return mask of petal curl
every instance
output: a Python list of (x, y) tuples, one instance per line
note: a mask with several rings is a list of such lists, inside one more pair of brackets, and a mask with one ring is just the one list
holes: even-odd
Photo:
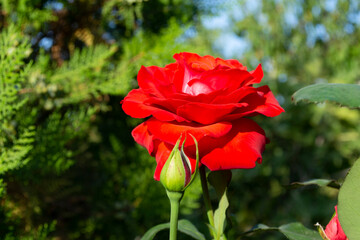
[(210, 70), (214, 68), (215, 67), (210, 58), (205, 56), (203, 58), (196, 54), (188, 53), (184, 52), (184, 53), (175, 54), (173, 57), (179, 65), (179, 67), (183, 69), (182, 73), (181, 71), (182, 76), (177, 76), (174, 80), (174, 85), (175, 84), (178, 91), (185, 93), (190, 93), (190, 88), (188, 84), (192, 79), (197, 78), (201, 75), (204, 70)]
[(249, 73), (253, 76), (253, 79), (250, 81), (245, 84), (247, 85), (260, 83), (264, 75), (262, 70), (262, 66), (260, 63), (257, 68)]
[[(212, 171), (227, 169), (250, 168), (254, 168), (257, 162), (261, 163), (262, 159), (261, 155), (264, 150), (266, 142), (266, 138), (264, 130), (253, 121), (249, 119), (243, 118), (233, 122), (233, 128), (229, 133), (221, 138), (207, 141), (206, 144), (213, 146), (213, 150), (201, 158), (201, 163), (207, 166)], [(199, 145), (205, 143), (200, 141), (199, 141)]]
[(216, 97), (211, 103), (212, 104), (221, 104), (232, 103), (236, 103), (240, 102), (243, 98), (250, 94), (256, 93), (257, 92), (256, 88), (250, 86), (246, 86), (226, 94), (222, 94)]
[(207, 94), (212, 92), (216, 90), (225, 89), (230, 88), (228, 89), (234, 90), (238, 88), (253, 79), (253, 76), (248, 72), (243, 70), (235, 69), (223, 69), (219, 70), (216, 70), (205, 72), (197, 78), (195, 78), (188, 82), (189, 88), (188, 93), (192, 95), (197, 95), (202, 93)]
[(257, 91), (259, 91), (263, 93), (264, 95), (265, 101), (264, 105), (261, 105), (257, 107), (255, 111), (268, 117), (273, 117), (277, 116), (283, 112), (285, 112), (285, 110), (281, 107), (273, 94), (270, 89), (266, 84), (265, 86), (264, 86), (257, 88)]
[(216, 65), (224, 67), (225, 66), (231, 68), (236, 68), (241, 70), (245, 70), (246, 72), (247, 68), (247, 67), (241, 64), (238, 60), (232, 59), (225, 60), (220, 58), (216, 58), (215, 61), (216, 61)]
[(174, 53), (173, 57), (179, 64), (185, 66), (183, 67), (189, 68), (189, 71), (191, 71), (195, 73), (198, 72), (206, 71), (214, 69), (216, 66), (215, 58), (213, 56), (207, 55), (203, 56), (203, 57), (198, 55), (198, 54), (186, 52), (183, 52), (175, 54)]
[(182, 121), (186, 121), (185, 119), (165, 109), (160, 108), (156, 106), (148, 105), (145, 103), (150, 99), (148, 95), (141, 89), (135, 89), (131, 91), (124, 99), (121, 103), (122, 103), (122, 107), (125, 113), (129, 115), (134, 118), (145, 118), (151, 115), (162, 121), (173, 121), (175, 120), (180, 122)]
[(216, 68), (223, 68), (221, 69), (230, 68), (235, 68), (243, 70), (246, 70), (246, 66), (242, 65), (238, 60), (233, 59), (225, 60), (220, 58), (216, 58), (210, 55), (200, 56), (198, 54), (186, 52), (184, 52), (180, 53), (174, 54), (173, 58), (177, 60), (179, 63), (188, 65), (190, 67), (195, 70), (200, 71), (205, 71), (212, 70)]
[(172, 69), (167, 67), (163, 68), (155, 66), (145, 67), (141, 66), (137, 76), (138, 84), (141, 89), (147, 93), (156, 96), (161, 97), (165, 97), (170, 94), (175, 92), (175, 88), (172, 83), (173, 77), (174, 77), (174, 73)]
[(242, 108), (248, 106), (248, 103), (238, 103), (220, 104), (216, 104), (194, 103), (187, 103), (177, 109), (177, 115), (178, 115), (188, 120), (196, 122), (202, 124), (212, 124), (218, 121), (221, 121), (223, 117), (229, 114), (238, 108)]
[[(202, 125), (194, 123), (185, 123), (169, 122), (165, 122), (159, 121), (154, 118), (150, 118), (146, 122), (149, 132), (161, 141), (167, 142), (168, 143), (174, 145), (180, 136), (181, 134), (185, 134), (190, 133), (199, 141), (204, 138), (208, 137), (213, 138), (217, 138), (221, 137), (225, 135), (230, 131), (232, 127), (231, 123), (226, 122), (222, 122), (209, 125)], [(185, 146), (194, 145), (193, 140), (190, 138), (186, 141)]]
[(268, 86), (263, 86), (256, 89), (256, 93), (250, 94), (240, 101), (249, 103), (248, 107), (238, 109), (224, 118), (225, 122), (226, 121), (234, 120), (246, 116), (254, 116), (260, 114), (270, 117), (274, 117), (280, 114), (285, 111), (279, 104), (272, 92), (270, 90)]
[[(254, 168), (257, 162), (261, 163), (262, 158), (261, 155), (264, 149), (266, 142), (265, 132), (252, 120), (243, 118), (231, 123), (231, 129), (227, 131), (226, 127), (228, 123), (223, 125), (215, 124), (211, 126), (213, 129), (206, 127), (197, 128), (192, 126), (181, 126), (167, 122), (163, 123), (152, 118), (137, 127), (133, 134), (136, 141), (143, 146), (146, 147), (151, 155), (156, 157), (157, 165), (154, 176), (155, 180), (159, 180), (161, 170), (169, 156), (172, 149), (180, 134), (185, 134), (189, 133), (193, 134), (198, 141), (199, 145), (201, 163), (205, 165), (212, 171), (225, 169)], [(195, 146), (190, 137), (185, 143), (185, 153), (191, 158), (192, 170), (195, 166)]]
[(136, 142), (147, 149), (150, 155), (153, 155), (154, 149), (154, 136), (148, 131), (148, 127), (146, 124), (146, 122), (142, 123), (135, 128), (133, 129), (132, 134), (133, 137)]

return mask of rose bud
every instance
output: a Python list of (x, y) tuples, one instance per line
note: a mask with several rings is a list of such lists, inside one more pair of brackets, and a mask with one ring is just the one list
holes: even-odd
[(330, 221), (326, 227), (325, 231), (326, 237), (330, 240), (348, 240), (340, 224), (338, 217), (337, 210), (337, 206), (335, 206), (335, 213)]
[(189, 158), (185, 154), (183, 149), (186, 138), (183, 144), (181, 150), (179, 150), (179, 146), (181, 139), (181, 135), (173, 149), (169, 156), (169, 157), (162, 169), (160, 176), (160, 180), (163, 185), (168, 191), (179, 192), (183, 191), (188, 184), (190, 183), (192, 176), (191, 166)]

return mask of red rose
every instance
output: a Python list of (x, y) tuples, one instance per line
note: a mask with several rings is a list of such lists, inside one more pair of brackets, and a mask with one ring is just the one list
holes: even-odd
[[(183, 52), (174, 55), (176, 62), (165, 66), (164, 68), (155, 66), (146, 67), (142, 66), (137, 76), (139, 88), (131, 91), (122, 102), (124, 112), (135, 118), (144, 118), (152, 116), (133, 130), (132, 134), (136, 142), (145, 147), (151, 156), (156, 156), (157, 166), (154, 177), (158, 181), (163, 166), (180, 135), (190, 133), (196, 138), (199, 144), (200, 161), (211, 170), (246, 168), (254, 168), (257, 162), (261, 163), (263, 150), (266, 143), (265, 131), (253, 121), (244, 117), (254, 116), (260, 114), (270, 117), (276, 116), (285, 111), (280, 106), (267, 85), (256, 88), (252, 85), (260, 82), (263, 76), (261, 65), (255, 70), (250, 72), (240, 63), (236, 60), (225, 60), (208, 56), (202, 57), (196, 54)], [(192, 169), (195, 169), (195, 147), (192, 139), (188, 138), (185, 144), (185, 151), (191, 159)]]
[(337, 206), (335, 206), (335, 213), (334, 215), (326, 227), (325, 232), (326, 236), (331, 240), (346, 240), (348, 239), (343, 231), (338, 218), (337, 210)]

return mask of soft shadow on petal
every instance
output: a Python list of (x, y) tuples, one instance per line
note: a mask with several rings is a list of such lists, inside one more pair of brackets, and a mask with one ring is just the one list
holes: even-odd
[[(159, 121), (154, 118), (151, 118), (145, 122), (148, 128), (148, 131), (161, 141), (163, 141), (174, 145), (180, 136), (182, 134), (191, 133), (199, 142), (202, 138), (209, 137), (214, 138), (218, 138), (225, 135), (230, 131), (232, 127), (231, 123), (227, 122), (216, 123), (209, 125), (202, 125), (194, 123), (185, 123), (169, 122), (165, 122)], [(192, 145), (194, 144), (191, 138), (185, 143), (185, 146)]]
[(219, 69), (221, 70), (216, 70), (205, 72), (199, 77), (195, 78), (188, 82), (188, 86), (190, 87), (190, 92), (189, 94), (193, 95), (197, 95), (202, 93), (205, 94), (211, 93), (213, 91), (223, 89), (231, 89), (231, 91), (235, 90), (240, 87), (245, 85), (245, 83), (252, 80), (253, 76), (248, 72), (243, 70), (235, 69)]
[(146, 124), (146, 122), (139, 124), (134, 130), (133, 128), (132, 135), (133, 137), (136, 142), (147, 149), (150, 155), (153, 155), (154, 147), (154, 136), (148, 131), (148, 127)]
[(238, 119), (245, 116), (254, 116), (260, 114), (270, 117), (275, 117), (285, 111), (279, 104), (275, 97), (270, 90), (268, 86), (261, 86), (263, 87), (256, 88), (256, 92), (249, 95), (245, 97), (240, 101), (249, 103), (248, 107), (241, 108), (228, 115), (224, 119), (225, 121), (229, 121), (233, 120)]
[[(265, 147), (266, 139), (265, 132), (252, 120), (243, 118), (230, 123), (213, 124), (213, 125), (199, 127), (199, 126), (182, 125), (158, 121), (152, 117), (133, 131), (133, 136), (138, 143), (147, 148), (150, 154), (156, 157), (157, 165), (154, 178), (158, 180), (161, 170), (171, 151), (174, 145), (181, 134), (186, 136), (189, 132), (198, 140), (201, 163), (205, 165), (212, 171), (227, 169), (250, 168), (255, 167), (256, 162), (261, 163), (262, 157), (261, 155)], [(185, 154), (191, 158), (192, 169), (194, 169), (195, 159), (195, 147), (192, 139), (188, 138), (185, 143)]]
[(212, 124), (216, 122), (221, 121), (223, 117), (231, 113), (237, 109), (247, 107), (249, 103), (240, 103), (218, 104), (193, 103), (189, 103), (182, 106), (177, 109), (177, 115), (178, 115), (188, 120), (196, 122), (202, 124)]
[(164, 121), (173, 121), (175, 120), (180, 122), (182, 121), (186, 121), (185, 119), (173, 113), (166, 109), (163, 109), (158, 106), (153, 106), (145, 103), (151, 99), (144, 93), (142, 89), (135, 89), (131, 91), (124, 99), (121, 103), (122, 103), (122, 107), (125, 113), (129, 115), (134, 118), (145, 118), (152, 115), (158, 119)]
[[(212, 140), (206, 142), (208, 146), (212, 146), (214, 149), (202, 157), (201, 162), (213, 171), (225, 169), (254, 168), (257, 162), (261, 163), (262, 159), (261, 155), (265, 147), (266, 142), (266, 138), (264, 130), (252, 120), (248, 119), (240, 119), (233, 122), (233, 129), (224, 137)], [(199, 141), (199, 146), (205, 142)]]
[(217, 104), (234, 103), (242, 102), (242, 99), (246, 97), (247, 95), (252, 94), (257, 92), (256, 88), (255, 88), (251, 86), (245, 86), (247, 87), (243, 87), (229, 93), (217, 96), (211, 103), (213, 104)]
[(174, 76), (173, 70), (169, 68), (162, 68), (155, 66), (146, 67), (142, 66), (139, 71), (137, 77), (139, 87), (145, 92), (152, 95), (159, 97), (166, 97), (170, 94), (175, 93), (175, 86), (171, 83)]

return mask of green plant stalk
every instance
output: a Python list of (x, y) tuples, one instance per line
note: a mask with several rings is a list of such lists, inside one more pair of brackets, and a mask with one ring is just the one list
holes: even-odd
[(171, 210), (170, 217), (170, 231), (169, 240), (176, 240), (177, 238), (178, 220), (178, 216), (179, 212), (180, 202), (183, 196), (184, 192), (174, 192), (166, 190), (168, 196), (170, 201)]
[[(205, 206), (207, 210), (207, 214), (210, 226), (214, 228), (213, 229), (215, 228), (214, 219), (214, 214), (211, 203), (209, 193), (206, 176), (204, 164), (199, 168), (201, 183), (203, 194), (205, 205)], [(215, 234), (212, 229), (211, 232), (210, 230), (212, 236), (215, 237)]]

